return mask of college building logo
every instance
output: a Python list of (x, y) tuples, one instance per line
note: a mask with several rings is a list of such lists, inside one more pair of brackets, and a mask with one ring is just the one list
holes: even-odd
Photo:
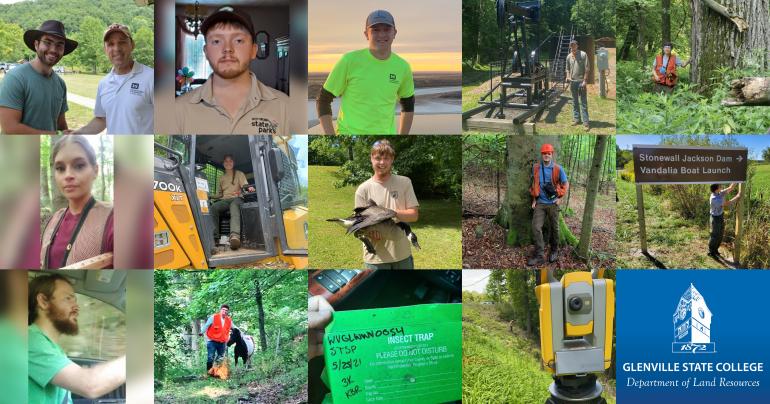
[(691, 283), (689, 287), (680, 298), (676, 310), (673, 315), (674, 333), (674, 341), (672, 344), (672, 353), (715, 353), (715, 343), (711, 341), (711, 324), (712, 314), (700, 292)]

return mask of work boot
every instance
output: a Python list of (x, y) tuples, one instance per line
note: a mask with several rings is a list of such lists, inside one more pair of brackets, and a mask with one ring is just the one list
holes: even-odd
[(552, 248), (548, 257), (548, 262), (551, 263), (555, 262), (558, 258), (558, 249), (556, 248)]
[(241, 244), (240, 239), (238, 234), (234, 233), (230, 235), (229, 243), (232, 250), (236, 250), (240, 248)]
[(584, 122), (584, 127), (586, 131), (589, 131), (590, 130), (590, 126), (588, 122), (586, 122), (585, 124)]
[(541, 252), (537, 252), (536, 254), (528, 259), (527, 264), (529, 266), (536, 266), (543, 265), (545, 262), (545, 258), (543, 253)]
[(572, 123), (572, 126), (576, 126), (581, 124), (581, 121), (574, 120)]

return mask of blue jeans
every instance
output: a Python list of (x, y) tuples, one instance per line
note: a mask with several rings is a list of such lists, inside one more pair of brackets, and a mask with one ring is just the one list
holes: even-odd
[(581, 114), (582, 116), (582, 122), (585, 124), (589, 122), (587, 103), (587, 90), (585, 87), (581, 89), (580, 87), (581, 81), (570, 81), (570, 87), (573, 103), (573, 121), (577, 122), (581, 121)]
[(211, 340), (207, 342), (207, 370), (211, 368), (215, 359), (223, 357), (225, 353), (226, 343), (222, 343)]

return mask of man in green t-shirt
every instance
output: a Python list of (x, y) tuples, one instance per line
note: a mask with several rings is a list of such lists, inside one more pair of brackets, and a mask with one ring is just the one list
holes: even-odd
[(64, 81), (53, 71), (53, 67), (66, 55), (75, 50), (78, 44), (77, 42), (66, 38), (63, 25), (60, 21), (50, 20), (42, 23), (39, 29), (26, 31), (23, 38), (27, 47), (36, 53), (36, 57), (31, 61), (11, 70), (0, 84), (0, 132), (10, 134), (53, 134), (59, 131), (68, 131), (65, 115), (68, 109), (67, 100), (67, 90)]
[(84, 368), (71, 361), (59, 344), (61, 335), (77, 335), (79, 308), (74, 290), (70, 281), (64, 275), (54, 274), (35, 277), (29, 284), (29, 319), (28, 344), (29, 404), (72, 403), (71, 392), (90, 399), (95, 399), (104, 395), (124, 384), (126, 379), (126, 356), (88, 368)]
[[(364, 32), (369, 44), (367, 48), (346, 53), (336, 64), (330, 73), (320, 92), (317, 102), (318, 116), (325, 134), (335, 134), (335, 129), (333, 124), (331, 103), (335, 97), (341, 97), (341, 104), (338, 116), (336, 133), (345, 134), (408, 134), (411, 128), (414, 112), (414, 82), (410, 65), (402, 58), (391, 51), (392, 44), (397, 32), (393, 16), (385, 10), (377, 10), (368, 15)], [(397, 133), (394, 119), (395, 105), (398, 100), (402, 105)]]

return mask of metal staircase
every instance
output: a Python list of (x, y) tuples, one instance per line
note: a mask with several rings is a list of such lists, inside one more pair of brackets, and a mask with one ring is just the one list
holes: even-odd
[(553, 64), (551, 67), (552, 89), (556, 89), (559, 85), (561, 91), (564, 91), (566, 87), (566, 58), (570, 51), (569, 44), (574, 38), (574, 27), (571, 27), (569, 35), (564, 35), (564, 29), (562, 28), (558, 37), (558, 42), (553, 60)]

